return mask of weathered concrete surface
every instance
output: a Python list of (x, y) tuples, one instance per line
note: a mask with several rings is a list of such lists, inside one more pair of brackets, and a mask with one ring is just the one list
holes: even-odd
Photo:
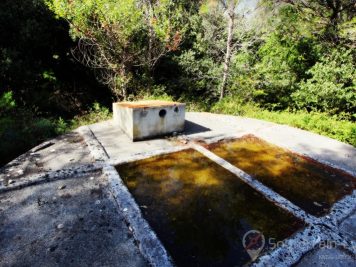
[(167, 139), (163, 138), (148, 140), (146, 141), (134, 142), (118, 127), (111, 121), (107, 121), (95, 124), (89, 126), (95, 136), (104, 148), (107, 153), (111, 159), (119, 159), (130, 158), (131, 156), (146, 152), (152, 152), (163, 148), (174, 147), (174, 144)]
[(75, 177), (30, 187), (17, 191), (13, 191), (0, 195), (0, 266), (147, 266), (145, 261), (134, 244), (134, 240), (120, 213), (115, 202), (108, 191), (106, 177), (97, 173), (80, 178)]
[(90, 163), (94, 161), (90, 154), (90, 150), (88, 149), (83, 137), (78, 132), (71, 132), (46, 142), (34, 148), (12, 161), (2, 168), (0, 170), (0, 182), (7, 183), (10, 179), (13, 180), (20, 179), (27, 176), (39, 173), (53, 170), (57, 170), (74, 166), (81, 164)]
[[(159, 267), (159, 260), (152, 258), (159, 247), (148, 244), (136, 244), (141, 239), (133, 234), (143, 231), (137, 223), (143, 219), (136, 214), (132, 225), (125, 212), (130, 212), (130, 207), (117, 209), (117, 205), (125, 205), (118, 195), (115, 202), (108, 192), (113, 192), (117, 183), (108, 184), (106, 174), (113, 182), (121, 178), (117, 174), (111, 177), (107, 172), (115, 163), (135, 160), (157, 154), (173, 152), (187, 147), (198, 148), (200, 144), (208, 143), (228, 137), (239, 137), (250, 133), (267, 141), (344, 170), (354, 175), (356, 174), (356, 149), (349, 145), (308, 132), (285, 126), (253, 119), (205, 113), (186, 113), (186, 129), (182, 135), (137, 142), (132, 142), (111, 120), (83, 127), (69, 137), (63, 136), (45, 143), (30, 151), (3, 168), (0, 177), (0, 196), (0, 266), (17, 265), (35, 265), (50, 266), (54, 265), (141, 266), (146, 264), (144, 257), (154, 265)], [(355, 234), (355, 214), (356, 206), (354, 195), (349, 196), (335, 204), (335, 211), (324, 217), (316, 219), (311, 216), (301, 216), (310, 226), (285, 241), (287, 246), (261, 256), (256, 266), (289, 266), (299, 262), (299, 266), (311, 265), (322, 252), (312, 248), (321, 240), (336, 240), (346, 246), (345, 250), (336, 249), (326, 253), (334, 257), (325, 257), (324, 266), (335, 266), (334, 258), (355, 255)], [(300, 212), (288, 204), (288, 200), (282, 198), (270, 190), (263, 190), (259, 190), (279, 205), (294, 213)], [(91, 179), (92, 173), (98, 169), (103, 168), (104, 176)], [(48, 171), (63, 170), (63, 179), (60, 178), (61, 172), (49, 173)], [(300, 245), (300, 239), (308, 241), (307, 245)], [(350, 258), (352, 264), (356, 264), (354, 258)], [(15, 185), (23, 183), (24, 188)], [(9, 185), (9, 180), (17, 180)], [(65, 184), (65, 188), (59, 189)], [(154, 233), (149, 234), (154, 237)]]
[(338, 267), (355, 266), (355, 257), (344, 251), (340, 249), (334, 248), (321, 248), (312, 251), (305, 256), (296, 266), (301, 267)]
[(355, 246), (356, 244), (356, 212), (355, 212), (347, 218), (341, 223), (340, 228), (340, 232), (351, 240), (355, 242)]

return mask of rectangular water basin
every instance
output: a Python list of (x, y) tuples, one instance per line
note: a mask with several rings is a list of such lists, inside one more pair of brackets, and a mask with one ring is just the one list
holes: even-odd
[(182, 151), (159, 156), (117, 166), (118, 171), (124, 182), (140, 207), (144, 217), (149, 223), (178, 266), (239, 266), (251, 261), (242, 244), (242, 239), (245, 233), (253, 229), (262, 232), (267, 242), (268, 238), (279, 240), (285, 239), (304, 226), (303, 222), (267, 200), (258, 192), (246, 184), (233, 174), (196, 151), (190, 149)]
[(209, 145), (208, 149), (214, 153), (257, 179), (267, 186), (307, 212), (316, 216), (321, 216), (328, 213), (332, 205), (346, 195), (351, 194), (355, 186), (354, 178), (346, 173), (322, 164), (316, 161), (303, 156), (292, 153), (284, 149), (266, 142), (252, 135), (248, 135), (241, 138), (223, 141)]

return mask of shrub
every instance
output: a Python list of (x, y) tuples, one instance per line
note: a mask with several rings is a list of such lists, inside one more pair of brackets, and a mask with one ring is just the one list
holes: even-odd
[(262, 110), (255, 104), (250, 102), (244, 102), (241, 98), (234, 96), (230, 96), (232, 97), (227, 97), (213, 105), (211, 109), (212, 112), (219, 113), (235, 115), (240, 116), (247, 116), (251, 115), (256, 114)]
[(356, 110), (356, 65), (351, 50), (341, 49), (334, 49), (331, 54), (324, 56), (321, 61), (314, 65), (308, 72), (311, 76), (311, 78), (305, 81), (301, 82), (299, 90), (292, 95), (294, 100), (299, 108), (306, 108), (310, 110), (316, 110), (333, 114), (344, 112), (351, 114), (355, 114)]
[(8, 91), (10, 92), (5, 92), (0, 98), (0, 116), (2, 116), (6, 113), (12, 110), (16, 106), (15, 102), (13, 98), (13, 94), (12, 91)]
[(82, 115), (75, 116), (69, 123), (69, 127), (70, 129), (74, 129), (80, 126), (84, 125), (91, 124), (106, 120), (111, 119), (111, 114), (109, 109), (100, 105), (99, 103), (94, 103), (90, 109), (86, 114)]

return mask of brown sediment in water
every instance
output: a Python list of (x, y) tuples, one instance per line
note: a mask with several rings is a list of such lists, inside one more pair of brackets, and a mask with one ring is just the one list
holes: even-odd
[(267, 200), (259, 193), (228, 171), (196, 151), (191, 149), (183, 151), (159, 156), (117, 166), (120, 175), (141, 208), (143, 215), (149, 223), (169, 252), (178, 266), (238, 266), (247, 263), (250, 259), (242, 245), (243, 236), (248, 230), (255, 229), (261, 231), (267, 239), (283, 240), (305, 225), (301, 221)]
[(355, 182), (354, 177), (342, 171), (335, 169), (303, 156), (292, 153), (284, 149), (266, 142), (252, 135), (248, 135), (241, 138), (232, 140), (227, 140), (209, 145), (208, 149), (214, 153), (257, 179), (261, 182), (309, 213), (316, 216), (322, 216), (329, 212), (332, 205), (346, 195), (351, 194), (355, 187)]

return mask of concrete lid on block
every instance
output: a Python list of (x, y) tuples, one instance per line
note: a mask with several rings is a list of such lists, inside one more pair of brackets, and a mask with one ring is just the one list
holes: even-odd
[(175, 102), (169, 101), (151, 100), (143, 100), (145, 101), (126, 102), (117, 102), (113, 104), (116, 105), (123, 107), (132, 108), (134, 109), (137, 108), (161, 107), (172, 106), (183, 106), (186, 104), (184, 103)]

